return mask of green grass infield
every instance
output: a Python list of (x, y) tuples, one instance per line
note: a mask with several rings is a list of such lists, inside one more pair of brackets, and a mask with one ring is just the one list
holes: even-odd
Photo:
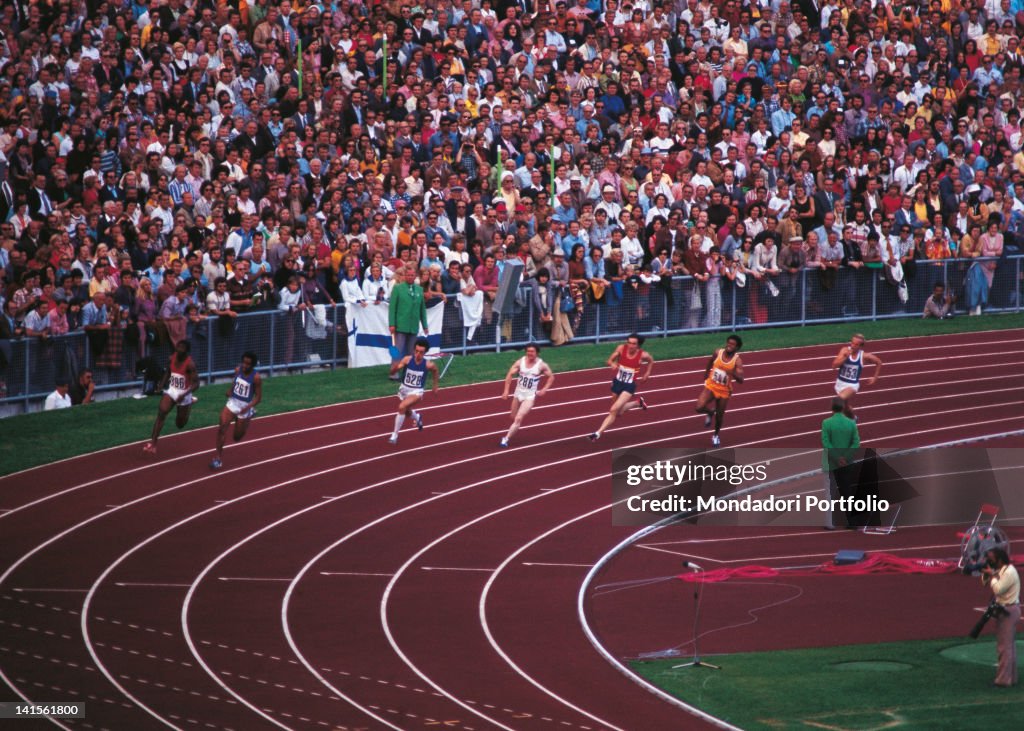
[[(121, 399), (58, 411), (20, 415), (0, 420), (0, 475), (148, 437), (155, 413), (156, 398), (140, 400)], [(1024, 327), (1024, 314), (961, 317), (950, 321), (892, 320), (742, 331), (745, 351), (845, 342), (855, 330), (872, 339), (1008, 329)], [(384, 367), (313, 372), (294, 376), (276, 376), (265, 381), (263, 401), (257, 411), (263, 415), (394, 394), (396, 386), (386, 379)], [(442, 388), (503, 378), (515, 356), (511, 351), (500, 353), (479, 353), (456, 358), (442, 383)], [(725, 341), (725, 332), (648, 339), (644, 346), (657, 360), (708, 355)], [(543, 348), (542, 356), (556, 372), (602, 366), (614, 346), (612, 342)], [(224, 402), (225, 385), (217, 384), (201, 388), (187, 428), (192, 429), (214, 425)], [(175, 429), (171, 418), (163, 433), (170, 434)]]
[[(705, 658), (722, 669), (692, 668), (671, 669), (686, 659), (632, 662), (632, 669), (655, 686), (712, 715), (748, 731), (790, 731), (814, 729), (833, 731), (862, 731), (888, 729), (903, 731), (932, 731), (1019, 727), (1024, 714), (1024, 686), (1008, 689), (990, 687), (995, 674), (996, 647), (991, 636), (975, 641), (965, 638), (917, 641), (727, 655)], [(1024, 663), (1024, 641), (1018, 640), (1018, 663)]]

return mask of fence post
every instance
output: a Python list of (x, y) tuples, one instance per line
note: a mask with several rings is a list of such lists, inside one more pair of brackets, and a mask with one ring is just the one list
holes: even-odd
[(597, 303), (594, 304), (595, 316), (595, 343), (600, 343), (601, 329), (601, 306)]
[(276, 318), (275, 316), (276, 312), (271, 312), (269, 315), (270, 322), (269, 335), (270, 333), (269, 362), (269, 369), (270, 375), (273, 375), (275, 360), (275, 342)]
[(661, 291), (661, 297), (663, 305), (662, 309), (663, 311), (662, 336), (666, 338), (668, 337), (669, 327), (669, 311), (668, 304), (669, 298), (664, 291)]
[(735, 330), (737, 322), (737, 314), (736, 309), (737, 301), (736, 292), (737, 288), (735, 284), (735, 280), (733, 280), (729, 288), (731, 297), (731, 325), (730, 330)]
[(338, 305), (335, 303), (333, 307), (333, 312), (331, 320), (332, 338), (332, 346), (331, 369), (332, 371), (336, 370), (338, 358)]
[(29, 410), (31, 386), (31, 342), (28, 337), (23, 337), (22, 340), (24, 346), (25, 354), (24, 410), (26, 414)]
[(534, 336), (534, 323), (533, 300), (532, 296), (528, 298), (527, 313), (528, 318), (527, 329), (527, 342), (533, 342), (537, 339)]
[(212, 318), (207, 318), (205, 322), (207, 331), (207, 385), (211, 385), (213, 381), (214, 365), (213, 328), (213, 322)]
[(877, 321), (877, 290), (878, 276), (874, 269), (867, 269), (871, 278), (871, 321)]
[(801, 268), (800, 292), (801, 312), (800, 311), (801, 326), (806, 326), (807, 286), (807, 268)]

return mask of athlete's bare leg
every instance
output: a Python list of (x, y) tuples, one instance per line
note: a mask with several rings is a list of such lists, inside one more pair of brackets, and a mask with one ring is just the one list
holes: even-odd
[(401, 401), (395, 419), (394, 431), (391, 437), (391, 442), (397, 442), (398, 435), (403, 424), (407, 416), (415, 416), (415, 411), (413, 407), (420, 401), (422, 397), (416, 394), (411, 394)]
[(512, 419), (512, 423), (505, 437), (506, 441), (511, 439), (518, 431), (523, 421), (532, 408), (535, 400), (531, 399), (520, 401), (513, 396), (513, 402), (510, 413)]
[(852, 406), (852, 399), (857, 392), (855, 389), (847, 387), (841, 390), (838, 395), (844, 402), (844, 414), (851, 419), (855, 419), (855, 415)]
[(623, 390), (618, 396), (613, 395), (612, 405), (607, 415), (599, 428), (594, 434), (599, 437), (613, 424), (618, 417), (632, 408), (639, 406), (639, 403), (633, 401), (633, 394)]
[(718, 398), (715, 400), (714, 423), (714, 432), (716, 436), (718, 436), (724, 421), (724, 415), (728, 405), (728, 399)]
[(175, 425), (179, 429), (183, 428), (187, 425), (190, 415), (191, 409), (191, 405), (181, 406), (177, 408)]
[(216, 439), (216, 460), (222, 459), (222, 455), (227, 433), (233, 419), (236, 417), (228, 408), (224, 407), (220, 415), (218, 431)]
[(156, 453), (157, 442), (165, 422), (167, 416), (174, 407), (175, 403), (171, 397), (164, 393), (158, 406), (158, 413), (154, 422), (151, 434), (151, 440), (144, 446), (144, 450), (152, 455)]
[(242, 440), (246, 434), (252, 419), (250, 418), (237, 417), (235, 421), (235, 426), (233, 436), (233, 441), (237, 442)]

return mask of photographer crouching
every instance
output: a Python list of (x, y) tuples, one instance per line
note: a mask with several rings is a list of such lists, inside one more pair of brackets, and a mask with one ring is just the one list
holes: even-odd
[(1015, 641), (1016, 627), (1021, 617), (1020, 596), (1020, 578), (1006, 551), (995, 547), (986, 553), (988, 563), (982, 570), (982, 582), (993, 591), (993, 603), (998, 605), (993, 615), (996, 625), (996, 632), (998, 664), (997, 674), (992, 686), (999, 687), (1011, 687), (1017, 684), (1018, 676)]

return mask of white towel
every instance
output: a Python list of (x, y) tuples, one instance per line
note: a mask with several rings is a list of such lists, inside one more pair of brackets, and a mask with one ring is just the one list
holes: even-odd
[(462, 311), (463, 325), (469, 328), (467, 335), (467, 339), (472, 340), (475, 334), (475, 330), (481, 323), (483, 311), (484, 296), (482, 291), (477, 291), (474, 295), (470, 296), (460, 293), (459, 296), (459, 303)]
[(306, 335), (311, 339), (318, 340), (325, 339), (327, 335), (327, 323), (326, 308), (323, 304), (312, 305), (312, 308), (303, 313), (304, 322)]

